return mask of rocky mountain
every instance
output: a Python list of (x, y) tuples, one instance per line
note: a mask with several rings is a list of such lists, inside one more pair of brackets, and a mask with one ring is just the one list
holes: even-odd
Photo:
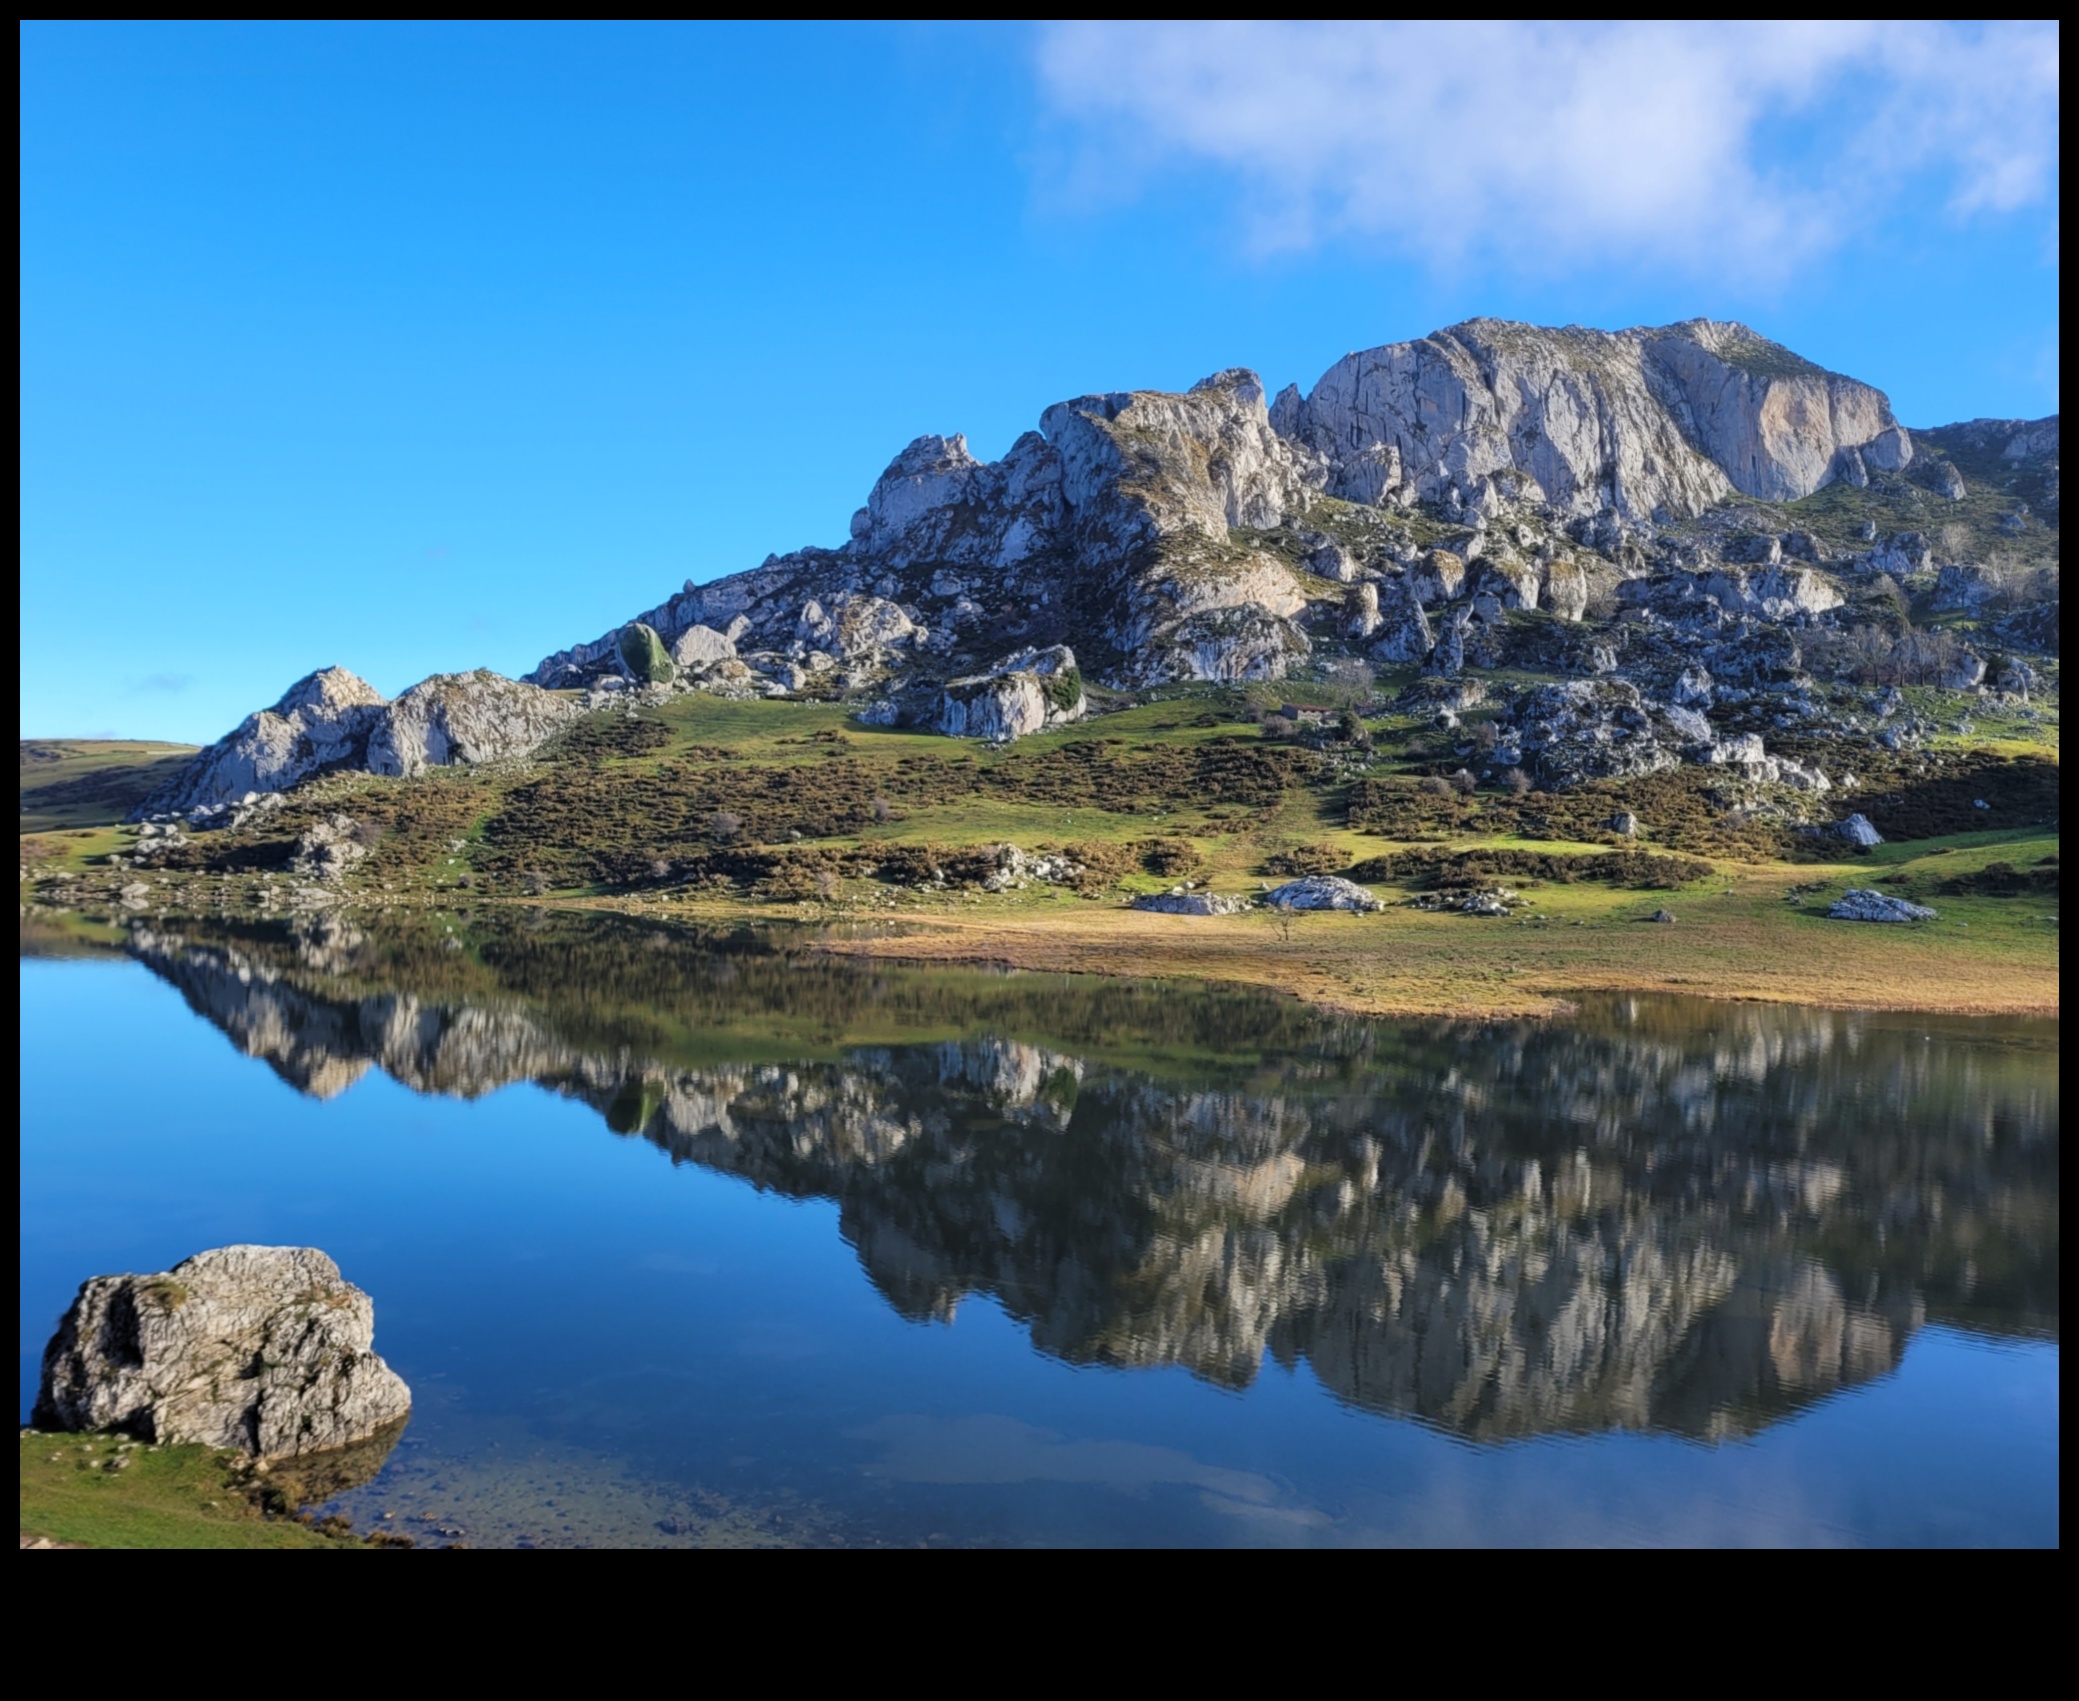
[[(1476, 320), (1421, 339), (1344, 356), (1306, 394), (1290, 386), (1270, 406), (1254, 373), (1225, 370), (1180, 395), (1129, 391), (1056, 403), (999, 463), (977, 462), (962, 437), (921, 436), (891, 462), (837, 549), (808, 548), (679, 594), (637, 617), (675, 652), (680, 685), (750, 696), (815, 688), (874, 698), (879, 718), (964, 732), (938, 687), (1006, 670), (1013, 652), (1066, 644), (1093, 678), (1124, 689), (1170, 681), (1271, 679), (1342, 653), (1445, 671), (1500, 660), (1506, 614), (1541, 610), (1567, 625), (1609, 626), (1618, 585), (1649, 580), (1624, 612), (1634, 630), (1684, 602), (1688, 622), (1716, 618), (1715, 648), (1742, 647), (1754, 627), (1823, 626), (1857, 582), (1931, 569), (1929, 533), (1913, 528), (1828, 542), (1781, 511), (1825, 489), (1898, 494), (1909, 509), (1963, 498), (1958, 454), (1991, 455), (2012, 474), (2031, 467), (2054, 527), (2058, 422), (1983, 422), (1923, 434), (1921, 451), (1877, 389), (1819, 367), (1740, 325), (1703, 321), (1613, 333)], [(548, 656), (529, 677), (543, 686), (613, 688), (626, 676), (619, 630)], [(1556, 672), (1593, 672), (1596, 646), (1547, 637), (1545, 662)]]
[[(340, 668), (312, 675), (196, 759), (143, 813), (220, 811), (340, 767), (394, 774), (527, 752), (571, 713), (630, 693), (845, 697), (865, 721), (1004, 741), (1083, 714), (1086, 680), (1125, 692), (1171, 682), (1269, 680), (1342, 659), (1457, 673), (1506, 666), (1567, 680), (1615, 676), (1657, 705), (1693, 712), (1680, 738), (1655, 737), (1670, 760), (1706, 760), (1737, 729), (1711, 720), (1756, 690), (1792, 689), (1809, 676), (2025, 691), (2031, 674), (2002, 657), (2057, 649), (2058, 421), (1985, 421), (1909, 433), (1877, 389), (1814, 365), (1744, 326), (1702, 320), (1615, 333), (1481, 320), (1341, 358), (1306, 393), (1289, 386), (1270, 404), (1255, 373), (1220, 371), (1183, 394), (1124, 391), (1057, 402), (996, 462), (978, 461), (962, 436), (920, 436), (891, 461), (836, 548), (809, 547), (677, 594), (609, 632), (552, 654), (518, 684), (488, 673), (439, 676), (390, 703)], [(1969, 619), (1970, 634), (1915, 640), (1903, 614), (1912, 599)], [(1682, 678), (1710, 683), (1671, 701)]]

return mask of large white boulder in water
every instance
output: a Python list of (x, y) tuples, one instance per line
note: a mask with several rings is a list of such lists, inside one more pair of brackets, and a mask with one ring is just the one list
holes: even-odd
[(284, 790), (336, 769), (362, 766), (371, 736), (389, 703), (379, 692), (348, 670), (336, 666), (321, 669), (295, 682), (276, 704), (247, 717), (236, 729), (192, 758), (174, 779), (142, 807), (141, 814), (179, 813), (235, 803), (250, 794)]
[(74, 1432), (122, 1429), (164, 1444), (199, 1444), (274, 1459), (362, 1442), (408, 1415), (412, 1399), (406, 1385), (372, 1349), (373, 1305), (368, 1294), (344, 1280), (332, 1258), (313, 1248), (236, 1245), (195, 1254), (162, 1274), (97, 1276), (86, 1282), (45, 1350), (34, 1424)]
[(509, 679), (485, 668), (466, 673), (436, 675), (400, 695), (368, 740), (367, 767), (373, 773), (410, 777), (436, 765), (486, 762), (529, 752), (580, 710), (580, 704), (536, 686)]

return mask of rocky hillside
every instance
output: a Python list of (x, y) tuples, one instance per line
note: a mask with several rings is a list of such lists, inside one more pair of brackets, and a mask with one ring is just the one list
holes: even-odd
[(961, 437), (920, 436), (889, 464), (837, 548), (810, 547), (673, 596), (623, 626), (545, 658), (522, 684), (485, 673), (437, 677), (389, 704), (343, 669), (313, 675), (192, 762), (143, 812), (194, 818), (341, 768), (394, 774), (527, 752), (572, 712), (628, 694), (843, 698), (864, 722), (1004, 741), (1082, 716), (1090, 683), (1119, 693), (1187, 681), (1270, 681), (1351, 665), (1539, 674), (1559, 685), (1510, 705), (1517, 767), (1551, 785), (1686, 762), (1733, 766), (1755, 780), (1812, 786), (1825, 769), (1777, 760), (1761, 741), (1771, 727), (1810, 722), (1810, 684), (1988, 690), (2024, 699), (2058, 644), (2058, 421), (1986, 421), (1908, 432), (1877, 389), (1816, 366), (1743, 326), (1703, 321), (1613, 333), (1479, 320), (1338, 360), (1310, 390), (1267, 395), (1253, 372), (1224, 370), (1180, 395), (1136, 390), (1057, 402), (998, 462), (978, 462)]

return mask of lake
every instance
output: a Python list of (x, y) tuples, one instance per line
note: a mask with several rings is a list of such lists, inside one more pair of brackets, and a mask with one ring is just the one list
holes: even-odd
[(414, 1389), (412, 1422), (376, 1474), (336, 1502), (354, 1519), (475, 1546), (1681, 1544), (2056, 1544), (2058, 1537), (2058, 1025), (1607, 996), (1549, 1023), (1387, 1022), (1330, 1016), (1260, 992), (1183, 984), (907, 968), (820, 953), (807, 935), (688, 931), (612, 918), (513, 910), (424, 921), (318, 918), (278, 927), (144, 922), (103, 938), (23, 935), (21, 1410), (32, 1405), (41, 1350), (80, 1281), (239, 1241), (321, 1246), (375, 1299), (378, 1349)]

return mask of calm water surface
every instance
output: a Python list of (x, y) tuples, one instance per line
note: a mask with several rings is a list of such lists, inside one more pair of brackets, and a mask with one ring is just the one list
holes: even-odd
[(1330, 1018), (1246, 991), (856, 965), (768, 935), (701, 936), (617, 921), (534, 914), (383, 933), (328, 921), (286, 931), (135, 928), (123, 947), (24, 938), (21, 1408), (32, 1404), (40, 1349), (80, 1280), (239, 1240), (323, 1246), (377, 1301), (377, 1344), (417, 1396), (406, 1437), (346, 1510), (479, 1545), (1678, 1543), (2054, 1543), (2058, 1540), (2057, 1025), (1893, 1017), (1614, 997), (1554, 1024), (1384, 1024)]

